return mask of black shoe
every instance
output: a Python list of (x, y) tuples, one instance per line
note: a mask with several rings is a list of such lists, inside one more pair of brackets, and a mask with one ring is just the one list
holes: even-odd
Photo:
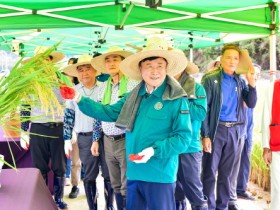
[(228, 208), (228, 210), (243, 210), (240, 208), (239, 207), (237, 204), (232, 204), (234, 205), (229, 205)]
[(55, 201), (58, 208), (59, 209), (63, 210), (64, 209), (68, 209), (68, 205), (61, 199), (60, 199), (56, 201)]
[(254, 198), (251, 194), (250, 196), (247, 192), (240, 192), (242, 193), (237, 193), (237, 197), (243, 199), (248, 200), (255, 201), (255, 196)]
[(69, 198), (77, 198), (77, 197), (79, 193), (79, 188), (77, 186), (73, 186), (71, 191), (69, 195)]

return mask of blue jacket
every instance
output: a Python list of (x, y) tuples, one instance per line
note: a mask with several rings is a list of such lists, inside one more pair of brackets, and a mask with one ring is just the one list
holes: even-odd
[[(213, 142), (219, 121), (220, 112), (222, 107), (222, 94), (221, 90), (222, 80), (222, 69), (220, 69), (215, 71), (208, 73), (203, 77), (201, 82), (205, 89), (207, 98), (207, 114), (205, 119), (202, 124), (201, 134), (203, 138), (209, 137)], [(238, 105), (237, 114), (238, 122), (244, 122), (244, 125), (238, 125), (239, 128), (238, 133), (239, 138), (245, 134), (246, 130), (245, 124), (246, 118), (246, 111), (243, 103), (245, 102), (248, 108), (254, 108), (256, 104), (257, 99), (256, 88), (246, 85), (246, 81), (239, 76), (240, 75), (234, 74), (235, 78), (237, 82)]]

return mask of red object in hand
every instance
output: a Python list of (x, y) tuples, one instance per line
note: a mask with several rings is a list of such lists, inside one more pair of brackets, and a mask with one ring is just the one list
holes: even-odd
[(73, 99), (75, 96), (75, 90), (73, 88), (66, 86), (60, 86), (60, 92), (61, 96), (65, 99)]
[(141, 160), (144, 156), (145, 155), (132, 154), (129, 155), (129, 159), (130, 161)]

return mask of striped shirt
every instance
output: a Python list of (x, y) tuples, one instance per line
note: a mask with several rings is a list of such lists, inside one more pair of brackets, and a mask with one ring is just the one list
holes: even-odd
[[(102, 128), (104, 133), (109, 136), (114, 135), (119, 135), (125, 133), (125, 131), (116, 127), (115, 126), (115, 122), (103, 122), (102, 120)], [(113, 104), (120, 100), (119, 96), (118, 98), (119, 88), (119, 83), (116, 84), (112, 86), (112, 91), (111, 100), (110, 104)], [(100, 86), (98, 94), (98, 101), (101, 102), (107, 85), (107, 81), (103, 83)], [(129, 92), (135, 87), (139, 84), (139, 81), (131, 80), (129, 79), (127, 83), (127, 92)]]

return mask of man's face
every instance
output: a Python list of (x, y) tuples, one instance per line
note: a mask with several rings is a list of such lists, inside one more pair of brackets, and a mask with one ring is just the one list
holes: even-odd
[(224, 52), (224, 53), (221, 57), (221, 65), (226, 73), (231, 74), (233, 74), (237, 68), (240, 60), (240, 57), (239, 52), (233, 49), (229, 49)]
[(141, 63), (140, 70), (143, 79), (146, 83), (148, 87), (154, 88), (158, 87), (162, 84), (166, 77), (167, 71), (167, 62), (162, 58), (158, 58), (153, 60), (148, 60), (144, 62)]
[(106, 69), (109, 75), (110, 73), (110, 76), (114, 76), (119, 73), (120, 69), (119, 67), (121, 62), (122, 62), (122, 57), (118, 55), (108, 55), (105, 59), (105, 63)]
[(90, 64), (84, 64), (86, 65), (81, 65), (77, 66), (78, 77), (80, 81), (84, 84), (85, 83), (89, 83), (95, 81), (96, 71)]

